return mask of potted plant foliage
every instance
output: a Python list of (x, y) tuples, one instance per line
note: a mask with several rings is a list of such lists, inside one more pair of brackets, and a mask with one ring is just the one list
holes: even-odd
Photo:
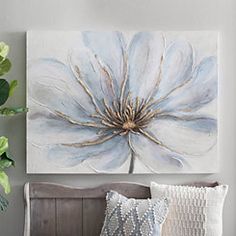
[[(17, 81), (15, 80), (9, 82), (5, 79), (1, 77), (8, 73), (11, 68), (11, 63), (8, 57), (9, 50), (9, 46), (2, 42), (0, 42), (0, 116), (10, 116), (18, 114), (26, 111), (28, 109), (21, 107), (13, 108), (4, 106), (8, 99), (8, 98), (12, 96), (17, 85)], [(6, 194), (10, 193), (10, 189), (11, 190), (8, 176), (6, 172), (7, 169), (14, 165), (14, 161), (11, 157), (9, 152), (8, 137), (2, 136), (0, 132), (0, 184)], [(0, 212), (4, 211), (7, 208), (8, 202), (0, 193)]]

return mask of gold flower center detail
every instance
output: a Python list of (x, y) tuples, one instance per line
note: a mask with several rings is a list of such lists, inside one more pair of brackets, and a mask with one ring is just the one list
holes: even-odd
[(122, 127), (124, 130), (131, 130), (135, 128), (136, 126), (136, 124), (132, 121), (128, 121), (124, 123)]
[(125, 98), (118, 101), (114, 101), (113, 103), (108, 105), (106, 101), (103, 101), (104, 105), (104, 110), (102, 115), (100, 114), (97, 116), (101, 119), (101, 123), (109, 129), (113, 129), (113, 133), (119, 133), (119, 135), (125, 135), (130, 132), (137, 133), (141, 133), (143, 128), (147, 127), (148, 123), (156, 116), (159, 111), (157, 110), (152, 110), (151, 108), (153, 104), (153, 100), (150, 99), (148, 100), (138, 98), (132, 99), (129, 93)]

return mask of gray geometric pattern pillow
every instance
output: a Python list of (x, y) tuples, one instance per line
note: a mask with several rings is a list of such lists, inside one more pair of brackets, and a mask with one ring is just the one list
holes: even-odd
[(160, 199), (135, 199), (131, 198), (129, 199), (122, 195), (114, 191), (109, 191), (106, 198), (107, 204), (106, 215), (102, 231), (100, 236), (161, 236), (161, 225), (164, 221), (166, 217), (168, 210), (168, 202), (166, 198)]

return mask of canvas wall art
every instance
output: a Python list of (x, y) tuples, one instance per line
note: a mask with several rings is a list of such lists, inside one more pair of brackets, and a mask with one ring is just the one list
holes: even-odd
[(217, 143), (217, 93), (218, 83), (217, 32), (196, 31), (170, 32), (101, 32), (85, 31), (81, 32), (73, 31), (32, 31), (27, 33), (27, 105), (30, 109), (27, 118), (27, 173), (207, 173), (216, 172), (218, 168)]

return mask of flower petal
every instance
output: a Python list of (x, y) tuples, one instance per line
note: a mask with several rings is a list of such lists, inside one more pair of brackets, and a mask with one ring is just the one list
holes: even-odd
[(110, 71), (112, 76), (115, 89), (118, 97), (120, 90), (121, 86), (124, 76), (126, 69), (126, 62), (124, 57), (124, 53), (126, 46), (122, 33), (118, 32), (100, 32), (84, 31), (83, 36), (84, 43), (107, 67)]
[(131, 41), (128, 53), (128, 72), (129, 88), (131, 93), (133, 97), (147, 98), (153, 90), (157, 87), (159, 79), (160, 66), (162, 59), (164, 47), (164, 38), (160, 33), (156, 33), (140, 32), (135, 35)]
[(217, 97), (217, 62), (215, 57), (209, 57), (202, 60), (200, 64), (196, 67), (191, 80), (183, 86), (172, 93), (168, 97), (158, 104), (157, 108), (166, 113), (171, 112), (191, 112), (195, 111), (199, 109), (213, 100)]
[(130, 139), (132, 147), (135, 152), (136, 156), (137, 157), (151, 170), (154, 172), (169, 172), (179, 170), (184, 167), (185, 163), (186, 165), (184, 158), (178, 154), (170, 151), (153, 142), (146, 137), (142, 135), (140, 135), (130, 134)]
[(128, 160), (130, 159), (130, 155), (131, 153), (130, 148), (129, 148), (127, 139), (124, 137), (119, 136), (114, 139), (114, 144), (113, 148), (108, 149), (107, 151), (101, 154), (94, 155), (93, 158), (91, 158), (87, 159), (87, 161), (91, 167), (97, 171), (98, 172), (111, 172), (120, 167)]
[(91, 102), (89, 97), (74, 77), (72, 72), (62, 63), (53, 59), (43, 59), (32, 62), (29, 66), (28, 71), (28, 89), (29, 97), (42, 106), (46, 107), (52, 111), (58, 111), (70, 116), (76, 119), (85, 120), (89, 119), (89, 115), (95, 112), (95, 108)]
[(28, 129), (27, 141), (37, 145), (43, 145), (65, 143), (78, 142), (82, 142), (85, 140), (92, 138), (98, 138), (97, 133), (99, 129), (86, 127), (82, 127), (78, 125), (70, 123), (66, 120), (59, 117), (54, 114), (46, 109), (41, 107), (39, 111), (37, 104), (36, 105), (31, 102), (29, 113), (26, 115), (28, 116), (27, 121), (27, 131)]
[(191, 155), (199, 155), (207, 152), (216, 144), (217, 134), (217, 121), (214, 119), (206, 117), (188, 117), (180, 118), (171, 116), (167, 116), (160, 119), (157, 118), (150, 123), (146, 130), (150, 133), (157, 139), (170, 149), (182, 154)]
[(112, 78), (107, 70), (96, 57), (92, 54), (90, 50), (86, 49), (82, 49), (78, 50), (75, 49), (71, 54), (70, 62), (74, 73), (77, 77), (79, 81), (81, 81), (95, 98), (98, 105), (102, 108), (102, 103), (103, 99), (111, 103), (115, 98), (115, 90), (113, 84)]
[(161, 80), (159, 86), (158, 91), (156, 94), (155, 99), (158, 99), (165, 96), (170, 92), (186, 82), (187, 81), (191, 79), (192, 68), (193, 64), (193, 49), (191, 45), (187, 42), (183, 41), (175, 41), (171, 44), (170, 44), (166, 50), (161, 71)]
[[(108, 168), (108, 170), (114, 169), (118, 167), (124, 163), (127, 158), (129, 158), (129, 152), (126, 148), (128, 145), (124, 146), (125, 141), (124, 137), (116, 136), (110, 140), (105, 142), (101, 144), (89, 146), (81, 147), (66, 146), (61, 144), (56, 145), (48, 146), (48, 157), (47, 157), (50, 161), (54, 162), (58, 165), (64, 166), (66, 167), (75, 166), (86, 160), (87, 160), (90, 165), (97, 169), (107, 171), (103, 168)], [(125, 147), (123, 154), (119, 156), (115, 154), (116, 151), (120, 153), (121, 146)], [(92, 161), (94, 157), (96, 161)]]

